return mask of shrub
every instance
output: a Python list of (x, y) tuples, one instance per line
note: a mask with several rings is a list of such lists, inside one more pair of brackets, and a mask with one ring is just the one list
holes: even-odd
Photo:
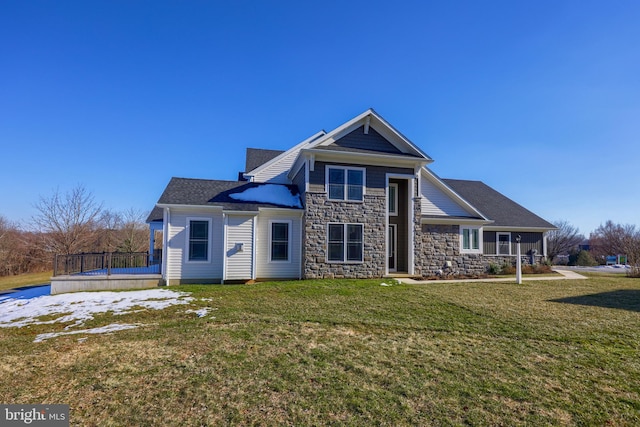
[(522, 272), (525, 274), (547, 274), (552, 272), (552, 270), (550, 266), (543, 264), (537, 264), (533, 265), (527, 265), (522, 267)]
[(593, 257), (588, 251), (583, 250), (578, 253), (578, 255), (576, 261), (576, 265), (581, 266), (594, 266), (598, 264)]
[(627, 272), (627, 276), (633, 278), (640, 278), (640, 265), (631, 265)]
[(502, 267), (502, 274), (508, 275), (512, 275), (516, 273), (516, 267), (506, 262), (505, 262)]
[(502, 269), (500, 265), (494, 263), (490, 263), (488, 269), (488, 273), (492, 275), (499, 275), (502, 273)]

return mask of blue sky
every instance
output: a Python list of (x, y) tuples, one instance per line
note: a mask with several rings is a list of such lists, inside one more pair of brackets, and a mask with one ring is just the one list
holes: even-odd
[(38, 198), (82, 184), (110, 209), (151, 209), (172, 176), (234, 180), (244, 167), (245, 147), (287, 149), (321, 129), (330, 130), (371, 107), (436, 160), (432, 168), (440, 177), (481, 180), (548, 220), (566, 219), (586, 234), (607, 220), (640, 225), (640, 1), (334, 1), (312, 2), (186, 1), (1, 1), (0, 10), (0, 216), (27, 224)]

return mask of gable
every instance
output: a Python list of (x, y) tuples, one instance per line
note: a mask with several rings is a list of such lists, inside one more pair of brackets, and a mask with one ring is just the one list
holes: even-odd
[(423, 179), (421, 183), (421, 192), (422, 198), (421, 203), (422, 215), (431, 216), (469, 217), (477, 217), (472, 215), (459, 204), (451, 198), (440, 189), (427, 179)]
[(369, 126), (368, 133), (365, 133), (365, 127), (362, 125), (343, 137), (328, 145), (322, 148), (340, 151), (352, 151), (377, 153), (404, 154), (399, 150), (372, 127)]
[(343, 152), (348, 153), (386, 155), (420, 159), (424, 164), (431, 163), (432, 159), (373, 110), (370, 109), (317, 139), (314, 143), (309, 145), (308, 149), (319, 150), (326, 152)]

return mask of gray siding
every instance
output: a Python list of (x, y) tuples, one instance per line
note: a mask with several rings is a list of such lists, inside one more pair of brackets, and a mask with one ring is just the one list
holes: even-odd
[(306, 164), (300, 168), (300, 169), (296, 175), (293, 179), (292, 183), (297, 186), (298, 190), (301, 195), (301, 199), (304, 204), (305, 198), (304, 196), (305, 192), (305, 180)]
[[(511, 254), (515, 256), (517, 249), (515, 240), (518, 233), (521, 237), (521, 254), (524, 255), (530, 254), (532, 250), (536, 250), (538, 255), (543, 255), (543, 232), (511, 232)], [(504, 233), (501, 231), (484, 231), (483, 236), (483, 253), (486, 255), (497, 255), (496, 243), (497, 233)], [(508, 231), (504, 231), (506, 234)]]
[(350, 167), (365, 167), (366, 171), (365, 193), (368, 195), (386, 197), (386, 173), (414, 175), (413, 168), (393, 168), (381, 166), (369, 166), (340, 163), (329, 163), (316, 161), (315, 164), (315, 170), (309, 172), (309, 192), (320, 193), (325, 192), (325, 169), (326, 165), (330, 165)]
[(333, 143), (329, 145), (343, 148), (362, 149), (366, 149), (372, 151), (378, 151), (384, 153), (390, 153), (399, 154), (403, 153), (390, 143), (370, 126), (368, 135), (364, 133), (364, 126), (360, 126), (360, 127), (351, 132)]

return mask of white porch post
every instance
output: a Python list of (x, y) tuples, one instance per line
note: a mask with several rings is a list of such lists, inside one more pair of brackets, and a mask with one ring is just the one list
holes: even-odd
[(521, 255), (521, 236), (517, 235), (516, 239), (517, 245), (516, 244), (517, 248), (516, 273), (516, 280), (517, 284), (522, 284), (522, 276)]

